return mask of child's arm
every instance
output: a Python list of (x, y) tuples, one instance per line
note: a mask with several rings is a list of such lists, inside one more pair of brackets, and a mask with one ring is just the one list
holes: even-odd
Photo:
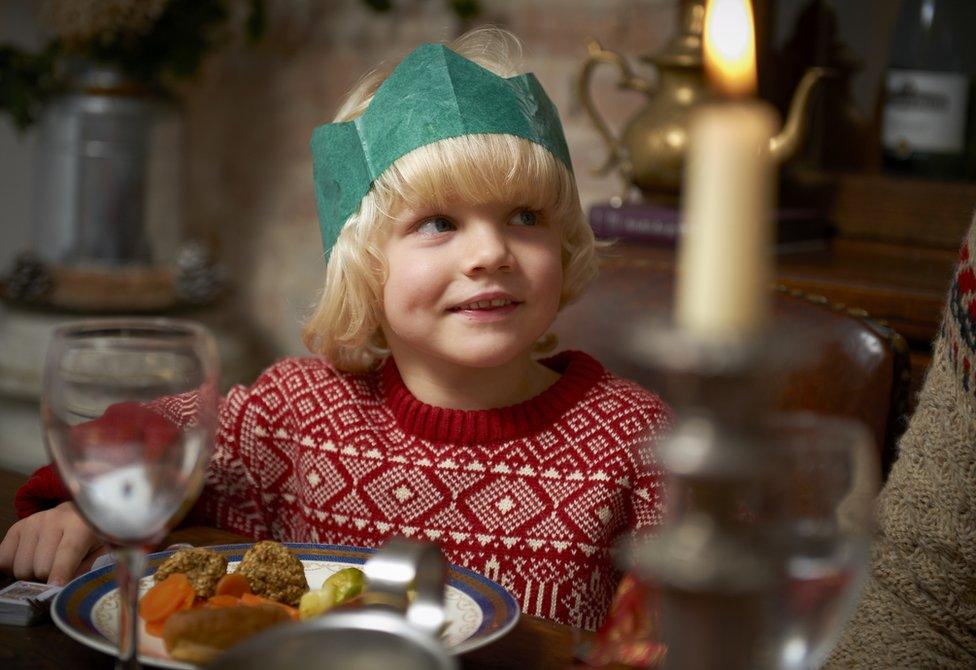
[(65, 501), (70, 500), (70, 494), (58, 475), (53, 462), (36, 470), (30, 477), (27, 482), (17, 490), (14, 500), (14, 505), (18, 518), (24, 519), (33, 514), (52, 508)]
[(56, 585), (63, 585), (76, 574), (89, 569), (94, 558), (106, 550), (99, 539), (90, 529), (71, 502), (63, 502), (55, 507), (32, 515), (17, 522), (9, 530), (0, 545), (0, 571), (11, 574), (19, 579), (44, 580)]
[[(71, 437), (101, 449), (101, 457), (111, 460), (113, 445), (131, 441), (141, 441), (150, 457), (155, 452), (169, 448), (173, 440), (178, 439), (179, 427), (195, 420), (195, 412), (186, 410), (196, 406), (195, 392), (173, 396), (164, 397), (145, 405), (130, 402), (111, 405), (96, 419), (71, 427)], [(49, 509), (71, 498), (70, 493), (59, 476), (56, 467), (52, 463), (37, 469), (15, 495), (14, 504), (18, 517), (23, 519), (35, 513)]]
[(663, 516), (663, 501), (660, 488), (663, 484), (663, 477), (661, 473), (653, 471), (639, 473), (635, 479), (632, 489), (630, 517), (628, 521), (628, 530), (632, 533), (637, 533), (654, 527), (661, 523)]
[(663, 493), (664, 475), (656, 453), (662, 441), (671, 429), (674, 419), (672, 410), (654, 395), (646, 410), (647, 432), (632, 446), (635, 471), (633, 472), (627, 528), (630, 534), (634, 535), (660, 524), (663, 519)]
[(898, 445), (898, 457), (877, 500), (877, 527), (869, 573), (854, 614), (825, 667), (837, 670), (851, 668), (972, 668), (976, 659), (976, 446), (976, 380), (972, 364), (976, 357), (973, 337), (976, 315), (973, 297), (976, 287), (976, 221), (972, 223), (960, 251), (960, 262), (944, 308), (942, 329), (934, 344), (931, 364), (918, 397), (917, 407)]
[[(20, 521), (13, 525), (0, 545), (0, 570), (22, 578), (67, 580), (81, 568), (87, 569), (93, 551), (101, 545), (70, 501), (70, 494), (58, 475), (53, 463), (37, 470), (17, 492), (14, 503)], [(255, 414), (267, 414), (266, 397), (274, 393), (275, 376), (266, 373), (251, 388), (235, 386), (220, 404), (214, 453), (208, 466), (205, 488), (189, 517), (195, 523), (217, 523), (222, 517), (233, 517), (237, 510), (253, 510), (259, 497), (257, 492), (260, 484), (248, 461), (258, 458), (264, 446), (259, 435), (247, 428)], [(259, 535), (267, 529), (260, 515), (250, 514), (247, 532)], [(166, 402), (153, 403), (168, 420), (181, 424), (179, 414), (171, 411)], [(64, 548), (52, 538), (63, 538)], [(229, 530), (246, 531), (239, 527), (228, 527)]]
[[(70, 501), (70, 495), (52, 463), (37, 470), (15, 496), (14, 505), (20, 520), (11, 527), (0, 545), (0, 571), (10, 573), (20, 579), (39, 579), (62, 585), (79, 571), (87, 570), (95, 556), (107, 550)], [(135, 403), (122, 403), (110, 406), (100, 418), (72, 427), (72, 437), (98, 446), (104, 450), (103, 458), (111, 459), (113, 445), (130, 440), (141, 440), (150, 454), (156, 449), (167, 449), (179, 435), (179, 425), (185, 422), (181, 414), (170, 411), (168, 405), (175, 407), (185, 406), (179, 395), (171, 399), (165, 398), (145, 406)]]

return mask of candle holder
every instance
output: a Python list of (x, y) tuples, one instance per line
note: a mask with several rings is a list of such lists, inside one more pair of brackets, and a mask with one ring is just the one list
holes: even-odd
[(664, 329), (637, 337), (632, 352), (666, 374), (667, 397), (679, 416), (671, 435), (654, 448), (653, 459), (665, 473), (665, 518), (654, 534), (636, 541), (630, 549), (631, 569), (646, 583), (655, 587), (661, 639), (668, 646), (665, 668), (804, 668), (824, 657), (851, 608), (866, 564), (871, 532), (870, 502), (878, 484), (870, 435), (862, 425), (841, 419), (801, 415), (775, 418), (770, 413), (770, 399), (783, 368), (798, 364), (803, 349), (783, 334), (771, 333), (748, 339), (704, 343), (677, 329)]

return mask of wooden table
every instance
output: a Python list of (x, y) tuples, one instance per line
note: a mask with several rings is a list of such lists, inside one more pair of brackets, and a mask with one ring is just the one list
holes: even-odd
[[(462, 667), (469, 670), (509, 669), (516, 666), (525, 669), (564, 669), (572, 667), (573, 631), (570, 627), (523, 615), (514, 630), (497, 642), (461, 656)], [(63, 633), (51, 622), (33, 627), (0, 626), (0, 668), (11, 670), (18, 668), (29, 668), (39, 670), (113, 668), (113, 659), (73, 640)], [(210, 528), (195, 527), (177, 530), (167, 538), (166, 543), (187, 542), (197, 545), (216, 544), (249, 540), (238, 535)], [(25, 475), (0, 469), (0, 529), (3, 534), (16, 520), (12, 502), (15, 491), (26, 479)]]

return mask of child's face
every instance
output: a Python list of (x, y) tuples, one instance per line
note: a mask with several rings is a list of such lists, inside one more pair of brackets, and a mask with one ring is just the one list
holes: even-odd
[(557, 314), (562, 284), (561, 242), (556, 223), (545, 221), (542, 215), (509, 202), (480, 205), (453, 203), (443, 211), (427, 210), (403, 210), (394, 220), (391, 233), (384, 246), (389, 275), (383, 290), (382, 329), (395, 359), (402, 365), (410, 357), (480, 368), (503, 365), (520, 356), (529, 357), (533, 343), (546, 332)]

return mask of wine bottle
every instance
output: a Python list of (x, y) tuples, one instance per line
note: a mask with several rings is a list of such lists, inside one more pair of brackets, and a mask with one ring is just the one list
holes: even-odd
[(903, 0), (892, 43), (886, 77), (882, 124), (882, 144), (885, 169), (890, 172), (931, 178), (956, 179), (976, 176), (976, 134), (974, 76), (976, 69), (976, 0)]

